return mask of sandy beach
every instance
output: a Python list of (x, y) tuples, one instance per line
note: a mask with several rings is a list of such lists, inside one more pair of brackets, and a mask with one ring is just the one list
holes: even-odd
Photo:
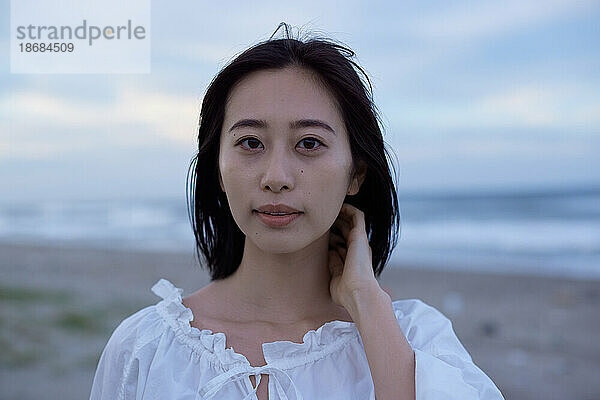
[[(114, 328), (128, 315), (160, 300), (149, 289), (161, 278), (168, 279), (189, 294), (210, 282), (207, 273), (198, 266), (193, 254), (157, 253), (8, 244), (0, 244), (0, 396), (3, 400), (53, 399), (87, 399), (99, 356)], [(570, 399), (587, 400), (600, 399), (600, 347), (600, 281), (582, 281), (531, 276), (501, 275), (437, 270), (416, 265), (387, 266), (379, 283), (392, 293), (393, 299), (418, 298), (435, 307), (451, 319), (456, 333), (476, 363), (495, 382), (506, 398), (511, 400), (554, 399)]]

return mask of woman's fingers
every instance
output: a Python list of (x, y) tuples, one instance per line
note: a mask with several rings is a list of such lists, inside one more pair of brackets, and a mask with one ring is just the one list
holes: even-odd
[(339, 217), (338, 217), (334, 223), (333, 226), (339, 230), (342, 234), (344, 239), (347, 240), (351, 229), (351, 225), (345, 220)]
[(331, 231), (329, 235), (330, 241), (332, 244), (341, 246), (346, 247), (346, 241), (342, 235)]
[(339, 235), (334, 233), (330, 233), (330, 242), (329, 247), (330, 251), (335, 251), (341, 259), (342, 267), (347, 253), (346, 243), (344, 239)]
[(337, 247), (344, 248), (340, 253), (344, 261), (345, 259), (350, 241), (364, 239), (368, 242), (365, 229), (364, 214), (361, 210), (347, 203), (344, 203), (337, 218), (332, 227), (330, 234), (330, 239), (332, 244)]
[(337, 249), (341, 256), (342, 260), (344, 260), (346, 259), (347, 249), (345, 247), (339, 246), (338, 245)]
[(332, 276), (341, 275), (343, 271), (343, 267), (344, 263), (339, 253), (336, 249), (330, 248), (329, 251), (329, 260), (328, 265), (329, 263), (329, 269)]
[[(349, 229), (347, 239), (349, 241), (357, 239), (362, 235), (366, 235), (366, 227), (364, 213), (359, 209), (355, 207), (348, 203), (344, 203), (340, 212), (340, 215), (345, 224)], [(352, 232), (353, 237), (350, 237), (350, 232)]]

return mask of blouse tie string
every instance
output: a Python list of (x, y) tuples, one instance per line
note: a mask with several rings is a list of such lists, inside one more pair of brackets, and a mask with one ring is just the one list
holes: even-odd
[[(211, 399), (226, 383), (231, 382), (251, 376), (256, 376), (256, 387), (245, 396), (243, 400), (250, 399), (256, 392), (260, 383), (261, 375), (265, 373), (269, 375), (271, 379), (274, 379), (275, 385), (279, 398), (283, 400), (302, 400), (302, 397), (293, 381), (286, 372), (279, 368), (269, 365), (265, 365), (260, 367), (244, 366), (233, 368), (217, 376), (206, 383), (198, 393), (199, 399), (206, 400)], [(293, 396), (290, 398), (283, 388), (280, 379), (285, 377), (290, 383), (289, 387), (293, 387)]]

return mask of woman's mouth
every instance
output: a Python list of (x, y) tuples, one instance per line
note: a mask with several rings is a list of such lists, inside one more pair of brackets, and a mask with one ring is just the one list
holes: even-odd
[(272, 213), (266, 212), (254, 211), (258, 216), (261, 221), (266, 225), (273, 228), (281, 227), (286, 226), (300, 217), (303, 213)]

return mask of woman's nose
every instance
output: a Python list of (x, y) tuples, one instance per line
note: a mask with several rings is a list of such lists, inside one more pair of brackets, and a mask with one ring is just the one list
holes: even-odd
[(290, 190), (294, 187), (294, 168), (291, 161), (290, 156), (284, 149), (276, 149), (271, 152), (266, 163), (261, 185), (262, 189), (277, 192), (285, 189)]

